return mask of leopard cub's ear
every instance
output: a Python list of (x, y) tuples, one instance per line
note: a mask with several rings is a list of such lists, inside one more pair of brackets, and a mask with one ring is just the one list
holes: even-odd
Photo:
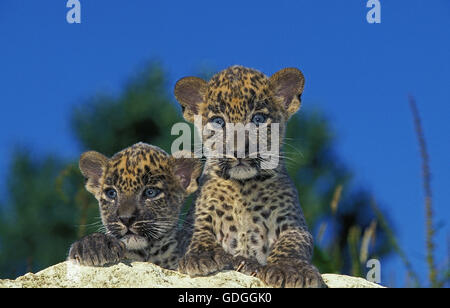
[(195, 77), (186, 77), (181, 79), (176, 83), (174, 91), (175, 96), (178, 101), (182, 107), (183, 113), (184, 118), (189, 122), (194, 123), (194, 115), (198, 114), (199, 109), (199, 105), (203, 102), (204, 98), (207, 88), (207, 82), (201, 78)]
[(101, 187), (100, 180), (106, 171), (107, 166), (108, 162), (108, 158), (100, 153), (93, 151), (89, 151), (82, 154), (80, 158), (79, 165), (80, 170), (83, 175), (87, 180), (86, 185), (87, 190), (95, 195)]
[(185, 190), (188, 195), (194, 192), (198, 189), (198, 180), (201, 175), (202, 171), (202, 164), (200, 158), (195, 158), (191, 152), (187, 151), (179, 151), (174, 153), (171, 157), (171, 164), (173, 167), (173, 172), (176, 177), (181, 185)]
[(304, 88), (305, 78), (301, 71), (296, 68), (286, 68), (277, 72), (270, 77), (269, 81), (269, 85), (273, 92), (275, 96), (279, 98), (281, 103), (283, 104), (283, 108), (287, 111), (289, 117), (293, 114), (299, 109), (301, 102), (300, 98)]

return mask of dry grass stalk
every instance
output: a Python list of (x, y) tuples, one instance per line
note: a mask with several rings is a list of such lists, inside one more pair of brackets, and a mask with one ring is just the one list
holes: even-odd
[(375, 230), (376, 232), (377, 221), (373, 220), (369, 226), (365, 229), (362, 240), (360, 251), (360, 260), (361, 264), (363, 264), (367, 261), (368, 257), (369, 247), (371, 240), (374, 240)]
[(412, 112), (416, 134), (418, 140), (422, 162), (422, 172), (423, 186), (425, 194), (425, 204), (426, 226), (426, 257), (429, 270), (429, 275), (430, 285), (433, 287), (437, 286), (437, 271), (434, 258), (434, 246), (433, 239), (435, 232), (433, 225), (433, 212), (432, 203), (431, 180), (431, 174), (429, 164), (429, 156), (427, 150), (425, 138), (422, 127), (419, 113), (414, 98), (410, 95), (409, 100), (410, 108)]
[(322, 242), (327, 226), (327, 222), (322, 222), (319, 227), (319, 229), (317, 237), (317, 242), (320, 244)]
[(330, 206), (332, 211), (333, 216), (336, 212), (337, 212), (339, 203), (340, 200), (343, 187), (341, 184), (337, 186), (334, 191), (332, 201)]

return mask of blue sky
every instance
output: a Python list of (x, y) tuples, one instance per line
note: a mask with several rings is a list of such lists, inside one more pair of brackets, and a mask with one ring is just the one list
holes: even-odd
[[(366, 19), (366, 0), (330, 1), (143, 1), (81, 0), (81, 24), (67, 24), (65, 1), (35, 1), (1, 0), (0, 5), (0, 102), (1, 106), (0, 157), (0, 185), (4, 186), (4, 178), (13, 145), (27, 144), (37, 155), (54, 152), (68, 158), (76, 158), (80, 151), (70, 131), (68, 117), (73, 106), (99, 92), (118, 93), (126, 81), (150, 59), (159, 59), (169, 72), (171, 89), (178, 78), (193, 74), (206, 64), (219, 70), (235, 63), (256, 68), (269, 75), (284, 67), (292, 66), (300, 68), (306, 76), (303, 109), (321, 108), (331, 120), (336, 134), (338, 155), (354, 170), (357, 185), (369, 187), (395, 224), (400, 243), (423, 279), (426, 275), (423, 195), (419, 151), (407, 98), (409, 94), (415, 96), (421, 115), (431, 162), (435, 224), (440, 226), (436, 239), (437, 262), (443, 262), (447, 255), (450, 211), (450, 136), (450, 90), (450, 2), (446, 0), (381, 1), (381, 24), (367, 24)], [(400, 260), (393, 258), (382, 267), (383, 281), (394, 277), (401, 286), (404, 274)]]

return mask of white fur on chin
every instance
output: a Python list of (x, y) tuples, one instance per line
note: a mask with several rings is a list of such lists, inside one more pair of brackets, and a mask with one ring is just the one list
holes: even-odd
[(130, 250), (138, 250), (146, 248), (148, 246), (148, 242), (146, 238), (136, 235), (126, 235), (120, 239), (126, 246), (127, 249)]
[(256, 176), (257, 175), (257, 171), (255, 168), (247, 166), (235, 166), (237, 167), (233, 167), (229, 170), (229, 174), (231, 178), (239, 180), (244, 180), (252, 178)]

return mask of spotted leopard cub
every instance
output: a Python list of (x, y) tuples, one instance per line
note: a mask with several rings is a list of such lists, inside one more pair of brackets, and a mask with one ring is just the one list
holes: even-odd
[[(231, 267), (249, 274), (254, 274), (270, 286), (281, 287), (321, 287), (325, 285), (318, 271), (311, 263), (313, 248), (313, 239), (308, 229), (298, 201), (298, 194), (294, 185), (287, 173), (281, 155), (275, 154), (280, 160), (275, 168), (267, 168), (267, 160), (261, 154), (250, 156), (250, 144), (256, 140), (246, 133), (245, 141), (237, 144), (237, 152), (222, 158), (206, 158), (200, 189), (196, 202), (194, 233), (186, 254), (181, 260), (179, 270), (192, 276), (202, 276)], [(240, 66), (233, 66), (217, 74), (208, 82), (196, 77), (187, 77), (178, 81), (175, 87), (175, 95), (182, 107), (184, 118), (192, 123), (196, 115), (202, 117), (202, 127), (210, 123), (225, 130), (232, 124), (254, 124), (258, 133), (263, 125), (266, 129), (265, 136), (270, 142), (272, 134), (279, 134), (277, 143), (281, 147), (287, 121), (299, 108), (304, 84), (304, 77), (298, 69), (286, 68), (268, 77), (258, 71)], [(213, 144), (220, 141), (211, 142), (211, 138), (215, 138), (215, 133), (203, 133), (203, 144)], [(279, 123), (278, 133), (270, 127), (272, 123)], [(227, 138), (223, 138), (223, 149), (229, 146)], [(247, 154), (243, 156), (236, 155), (239, 151)]]
[(197, 180), (201, 172), (201, 164), (198, 160), (185, 158), (175, 158), (157, 147), (142, 143), (138, 143), (116, 154), (110, 159), (99, 153), (92, 151), (82, 154), (79, 164), (82, 173), (87, 180), (86, 185), (87, 190), (93, 194), (98, 201), (101, 217), (106, 233), (96, 233), (88, 235), (73, 244), (70, 249), (68, 258), (82, 265), (101, 266), (116, 263), (123, 260), (140, 261), (147, 261), (161, 266), (168, 269), (177, 269), (179, 258), (183, 255), (191, 237), (190, 227), (181, 223), (179, 218), (181, 209), (186, 196), (197, 189)]

